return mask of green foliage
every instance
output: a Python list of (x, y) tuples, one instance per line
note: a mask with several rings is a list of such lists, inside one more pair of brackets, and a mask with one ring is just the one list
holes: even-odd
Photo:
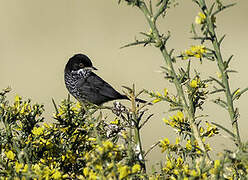
[[(131, 110), (126, 110), (121, 104), (112, 110), (118, 115), (115, 120), (108, 123), (102, 120), (102, 114), (95, 116), (98, 107), (90, 105), (83, 108), (79, 103), (75, 104), (68, 99), (63, 101), (58, 107), (54, 102), (56, 113), (53, 115), (56, 122), (51, 124), (45, 123), (41, 123), (43, 120), (42, 116), (43, 106), (36, 104), (32, 105), (30, 100), (24, 102), (21, 97), (16, 96), (13, 105), (6, 100), (6, 94), (10, 90), (6, 89), (0, 95), (0, 116), (3, 126), (0, 130), (0, 149), (1, 153), (0, 162), (0, 178), (33, 179), (98, 179), (98, 177), (103, 177), (100, 179), (113, 179), (138, 178), (143, 177), (144, 165), (140, 158), (140, 152), (135, 152), (135, 135), (127, 134), (127, 127), (131, 130), (139, 126), (139, 120), (143, 115), (145, 111), (139, 112), (142, 108), (134, 107), (135, 112), (133, 117)], [(122, 141), (122, 146), (117, 142)], [(137, 119), (131, 119), (137, 115)]]
[[(227, 59), (222, 58), (221, 46), (226, 35), (219, 38), (215, 31), (217, 26), (216, 21), (217, 15), (234, 4), (225, 5), (221, 0), (210, 1), (206, 0), (192, 0), (198, 7), (200, 12), (196, 15), (195, 22), (191, 25), (192, 38), (200, 43), (192, 46), (178, 55), (174, 55), (174, 49), (168, 50), (168, 41), (171, 33), (160, 33), (157, 25), (161, 16), (165, 19), (169, 8), (171, 9), (178, 4), (176, 0), (158, 0), (157, 2), (140, 0), (121, 0), (129, 5), (139, 9), (144, 15), (149, 26), (149, 33), (142, 32), (143, 40), (138, 40), (122, 47), (128, 47), (136, 45), (152, 45), (161, 52), (164, 62), (162, 69), (163, 75), (168, 82), (175, 86), (176, 92), (171, 92), (165, 87), (163, 93), (143, 91), (136, 93), (134, 86), (130, 88), (126, 87), (126, 94), (131, 101), (130, 107), (126, 107), (119, 103), (115, 103), (113, 107), (96, 106), (91, 104), (72, 103), (69, 97), (58, 105), (53, 101), (55, 112), (53, 116), (55, 123), (45, 123), (42, 114), (44, 110), (43, 105), (36, 104), (17, 96), (12, 104), (6, 100), (6, 95), (11, 89), (6, 89), (0, 92), (0, 179), (123, 179), (148, 179), (153, 180), (168, 179), (248, 179), (248, 143), (242, 141), (239, 134), (238, 123), (239, 114), (238, 108), (234, 106), (234, 101), (238, 100), (248, 89), (248, 88), (231, 90), (229, 81), (230, 73), (235, 71), (229, 68), (233, 56)], [(134, 99), (143, 92), (150, 95), (152, 104), (156, 107), (160, 103), (169, 103), (169, 116), (163, 119), (165, 125), (175, 130), (177, 137), (174, 143), (170, 143), (170, 138), (166, 137), (153, 145), (147, 150), (143, 149), (140, 130), (154, 116), (148, 112), (151, 103), (137, 104)], [(208, 118), (204, 113), (204, 104), (208, 103), (207, 99), (211, 99), (216, 104), (225, 109), (230, 118), (231, 130), (211, 120), (204, 120)], [(210, 156), (215, 153), (212, 149), (209, 139), (218, 135), (222, 135), (221, 130), (228, 134), (235, 145), (234, 150), (226, 150), (218, 153), (216, 159)], [(196, 59), (200, 61), (203, 66), (206, 59), (216, 64), (217, 77), (210, 75), (208, 79), (203, 79), (197, 70), (191, 71), (191, 65)], [(147, 174), (146, 161), (146, 156), (154, 147), (160, 147), (161, 155), (165, 157), (165, 162), (161, 162), (160, 168)], [(108, 120), (100, 109), (111, 110), (115, 119)], [(176, 69), (178, 60), (186, 62), (186, 66)], [(221, 97), (213, 99), (212, 94), (222, 94)]]

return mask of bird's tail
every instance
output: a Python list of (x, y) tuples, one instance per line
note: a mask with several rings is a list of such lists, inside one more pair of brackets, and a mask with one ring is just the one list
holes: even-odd
[[(147, 101), (137, 98), (135, 98), (135, 101), (141, 103), (145, 103), (143, 104), (147, 103)], [(122, 98), (120, 99), (125, 99), (130, 100), (126, 95), (122, 95)], [(149, 102), (149, 104), (150, 104), (150, 103)]]
[(136, 101), (140, 103), (147, 103), (147, 101), (137, 98), (135, 98), (135, 102)]

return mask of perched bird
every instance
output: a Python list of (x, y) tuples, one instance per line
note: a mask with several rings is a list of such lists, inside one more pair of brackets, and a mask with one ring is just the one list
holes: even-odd
[[(70, 94), (74, 96), (78, 101), (83, 102), (88, 102), (92, 103), (96, 105), (100, 105), (106, 102), (119, 99), (127, 99), (129, 98), (125, 95), (121, 94), (118, 92), (110, 85), (101, 78), (94, 73), (93, 70), (97, 70), (92, 64), (91, 60), (85, 55), (83, 54), (77, 54), (70, 58), (65, 67), (64, 72), (64, 76), (65, 84)], [(146, 101), (137, 98), (136, 101), (143, 103), (146, 103)]]

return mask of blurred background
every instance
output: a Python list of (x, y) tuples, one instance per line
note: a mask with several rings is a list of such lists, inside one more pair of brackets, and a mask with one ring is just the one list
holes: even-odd
[[(44, 104), (46, 111), (44, 115), (47, 121), (52, 121), (52, 114), (54, 110), (51, 100), (53, 97), (57, 103), (66, 98), (68, 93), (64, 84), (63, 73), (65, 64), (74, 53), (84, 53), (88, 55), (98, 69), (96, 73), (121, 92), (123, 85), (130, 86), (134, 83), (138, 91), (144, 89), (163, 92), (163, 88), (169, 88), (172, 92), (174, 89), (163, 77), (159, 71), (164, 62), (159, 51), (152, 46), (144, 47), (140, 46), (123, 49), (119, 47), (134, 41), (135, 37), (141, 37), (138, 32), (149, 32), (149, 28), (142, 13), (138, 9), (128, 6), (124, 2), (118, 5), (116, 0), (69, 0), (27, 0), (23, 1), (17, 0), (0, 0), (0, 89), (10, 86), (12, 90), (9, 97), (10, 101), (17, 94), (26, 98), (31, 98), (35, 102)], [(239, 74), (231, 74), (230, 79), (232, 89), (248, 87), (247, 70), (247, 54), (248, 13), (247, 9), (248, 1), (238, 0), (236, 5), (217, 16), (217, 31), (219, 36), (226, 34), (222, 49), (225, 59), (234, 54), (234, 59), (231, 64), (232, 69), (238, 70)], [(175, 48), (176, 55), (198, 42), (191, 40), (190, 27), (198, 12), (197, 6), (190, 1), (178, 0), (179, 6), (169, 10), (166, 19), (161, 19), (159, 23), (160, 31), (166, 33), (170, 30), (172, 38), (167, 42), (168, 48)], [(169, 116), (167, 103), (158, 103), (151, 107), (149, 113), (155, 114), (142, 131), (143, 144), (146, 150), (160, 139), (167, 137), (174, 143), (174, 132), (163, 123), (162, 119)], [(229, 128), (231, 127), (228, 116), (222, 109), (209, 100), (204, 107), (204, 114), (210, 115), (202, 120), (215, 121)], [(248, 113), (247, 108), (248, 94), (245, 94), (235, 105), (239, 106), (240, 117), (239, 122), (242, 139), (247, 141), (248, 131), (246, 130), (248, 123)], [(215, 76), (217, 71), (215, 62), (200, 62), (196, 59), (192, 65), (201, 72), (202, 77)], [(227, 136), (215, 138), (212, 147), (217, 152), (222, 149), (235, 147)], [(149, 165), (159, 161), (163, 157), (158, 147), (148, 157)], [(146, 94), (141, 98), (150, 100)], [(185, 65), (187, 61), (182, 61), (180, 65)], [(106, 116), (112, 113), (106, 112)], [(234, 2), (227, 0), (227, 3)]]

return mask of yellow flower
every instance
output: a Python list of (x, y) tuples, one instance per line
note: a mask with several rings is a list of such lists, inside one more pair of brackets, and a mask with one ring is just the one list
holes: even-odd
[(132, 173), (138, 173), (136, 172), (140, 171), (141, 167), (139, 164), (135, 164), (132, 168)]
[(195, 57), (200, 58), (201, 58), (204, 53), (206, 53), (206, 47), (202, 45), (197, 45), (199, 46), (193, 46), (191, 47), (191, 51), (192, 51)]
[(158, 91), (156, 92), (157, 96), (162, 96)]
[(207, 179), (207, 173), (203, 173), (202, 176), (203, 179)]
[(89, 174), (89, 180), (96, 180), (98, 178), (96, 174), (97, 173), (95, 173), (91, 170)]
[(15, 164), (15, 169), (18, 174), (23, 167), (23, 163), (20, 163), (16, 161)]
[(220, 72), (216, 72), (217, 77), (220, 79), (222, 78), (222, 76)]
[(195, 54), (191, 51), (193, 50), (185, 50), (185, 54), (191, 56), (193, 56)]
[(88, 141), (92, 141), (95, 142), (96, 140), (96, 138), (88, 138)]
[(179, 156), (177, 159), (177, 165), (175, 166), (180, 167), (183, 163), (183, 159)]
[(180, 120), (178, 121), (183, 122), (184, 120), (184, 116), (183, 112), (179, 111), (178, 111), (175, 119)]
[(234, 96), (238, 95), (240, 93), (240, 89), (239, 89), (235, 91)]
[(189, 140), (187, 140), (186, 149), (191, 150), (192, 148), (191, 141)]
[(60, 179), (62, 175), (61, 174), (59, 170), (55, 170), (55, 171), (52, 176), (52, 178), (56, 179)]
[(61, 158), (63, 162), (65, 159), (65, 155), (62, 155)]
[(82, 107), (80, 102), (79, 101), (76, 103), (76, 107), (79, 109), (83, 108)]
[(168, 120), (164, 118), (163, 117), (163, 121), (167, 124), (171, 123), (168, 121), (170, 120)]
[(32, 131), (33, 134), (37, 136), (42, 135), (44, 130), (44, 128), (42, 127), (34, 127)]
[(197, 171), (193, 169), (190, 174), (192, 174), (190, 175), (194, 177), (198, 176), (198, 175)]
[(20, 102), (21, 98), (17, 95), (15, 97), (15, 102)]
[(173, 176), (170, 176), (170, 178), (171, 180), (175, 180), (177, 179)]
[(114, 120), (109, 123), (117, 125), (119, 124), (119, 121), (116, 117), (115, 120)]
[(24, 172), (24, 173), (28, 171), (28, 166), (29, 165), (25, 164), (22, 172)]
[(170, 142), (168, 138), (163, 139), (165, 140), (160, 140), (160, 146), (162, 149), (162, 153), (167, 150), (167, 149), (170, 144)]
[(125, 131), (124, 130), (121, 134), (124, 139), (127, 139), (127, 132)]
[(45, 163), (46, 162), (45, 159), (40, 159), (41, 164), (42, 163)]
[(183, 166), (183, 170), (185, 174), (188, 174), (189, 172), (189, 168), (187, 164)]
[(104, 148), (99, 146), (97, 149), (101, 154), (104, 152)]
[(113, 143), (110, 141), (104, 141), (102, 144), (104, 145), (102, 146), (108, 150), (112, 149), (113, 147)]
[(103, 169), (102, 165), (98, 164), (96, 164), (95, 167), (96, 169), (102, 171)]
[(203, 133), (204, 131), (203, 127), (200, 127), (199, 131), (201, 132), (199, 133)]
[(170, 143), (169, 139), (167, 138), (166, 138), (162, 141), (161, 142), (162, 144), (169, 145)]
[(196, 24), (203, 24), (204, 23), (206, 18), (205, 13), (204, 15), (201, 11), (200, 13), (199, 11), (198, 16), (196, 16), (195, 21)]
[(26, 115), (31, 112), (31, 106), (26, 102), (25, 102), (23, 107), (21, 109), (20, 114), (25, 115)]
[(188, 50), (185, 50), (184, 54), (183, 52), (182, 55), (183, 59), (188, 59), (189, 57), (193, 57), (193, 56), (197, 58), (202, 58), (204, 53), (208, 52), (207, 51), (206, 47), (202, 45), (193, 45), (195, 46), (190, 46), (192, 47)]
[(49, 177), (51, 173), (51, 169), (47, 166), (43, 169), (43, 176), (42, 177), (46, 179), (49, 179)]
[(14, 160), (15, 156), (16, 155), (12, 152), (14, 151), (8, 150), (10, 151), (6, 152), (5, 153), (8, 159), (13, 160)]
[(35, 172), (37, 175), (40, 171), (40, 166), (37, 164), (33, 165), (32, 166), (32, 170), (35, 171)]
[(47, 123), (43, 123), (44, 127), (48, 129), (52, 127)]
[(166, 97), (168, 94), (168, 89), (166, 87), (164, 90), (164, 96)]
[(192, 80), (190, 83), (190, 87), (195, 88), (196, 88), (198, 84), (197, 81), (198, 80)]
[(177, 137), (176, 140), (175, 145), (178, 145), (180, 142), (180, 138)]
[(119, 175), (119, 179), (122, 179), (129, 175), (130, 171), (128, 166), (124, 165), (126, 166), (120, 166), (122, 167), (118, 168)]
[(83, 173), (85, 177), (86, 175), (86, 178), (89, 174), (89, 168), (87, 167), (83, 169)]
[(171, 161), (169, 160), (167, 160), (166, 165), (166, 166), (168, 169), (172, 169), (173, 167), (173, 165)]
[(218, 168), (220, 165), (220, 160), (215, 160), (214, 164), (214, 168)]
[(154, 104), (161, 101), (163, 99), (159, 98), (162, 97), (161, 92), (160, 94), (157, 90), (156, 94), (158, 97), (152, 101)]
[(156, 99), (155, 99), (152, 101), (154, 104), (161, 101), (161, 100), (162, 99), (158, 98)]
[(15, 99), (14, 106), (15, 110), (19, 111), (20, 107), (21, 96), (20, 98), (17, 94), (15, 97)]
[(173, 172), (175, 175), (179, 175), (179, 171), (176, 169), (174, 169)]
[(88, 152), (86, 152), (84, 156), (87, 161), (90, 159), (90, 156)]

